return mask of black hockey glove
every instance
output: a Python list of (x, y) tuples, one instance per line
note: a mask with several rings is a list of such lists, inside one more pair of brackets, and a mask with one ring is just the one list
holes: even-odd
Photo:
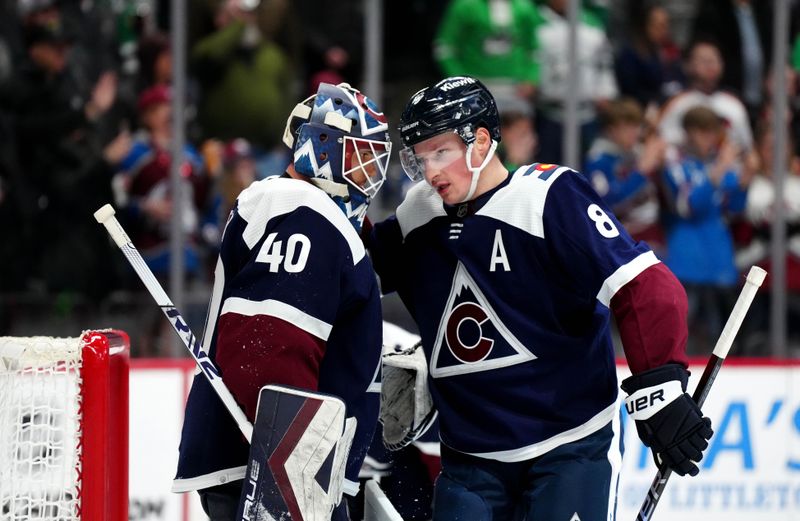
[(694, 477), (699, 471), (696, 463), (703, 459), (702, 451), (707, 448), (709, 440), (713, 433), (710, 419), (702, 416), (702, 412), (691, 397), (685, 392), (688, 379), (688, 371), (678, 364), (669, 364), (626, 378), (621, 385), (622, 389), (629, 395), (625, 401), (626, 411), (635, 421), (639, 437), (645, 445), (652, 449), (657, 466), (662, 462), (679, 475), (689, 474)]

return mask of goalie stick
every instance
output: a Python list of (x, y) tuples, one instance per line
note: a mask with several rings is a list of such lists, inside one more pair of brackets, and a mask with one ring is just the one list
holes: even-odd
[(200, 342), (191, 331), (186, 322), (151, 271), (125, 231), (115, 216), (115, 210), (110, 204), (106, 204), (94, 213), (95, 219), (104, 226), (133, 268), (182, 341), (209, 382), (239, 427), (249, 444), (252, 438), (253, 427), (222, 380), (219, 370), (210, 358)]
[[(745, 316), (758, 290), (767, 275), (766, 271), (757, 266), (752, 266), (747, 276), (741, 292), (713, 350), (712, 354), (698, 383), (692, 397), (699, 407), (703, 405)], [(668, 467), (660, 466), (637, 516), (637, 521), (650, 521), (673, 470)]]

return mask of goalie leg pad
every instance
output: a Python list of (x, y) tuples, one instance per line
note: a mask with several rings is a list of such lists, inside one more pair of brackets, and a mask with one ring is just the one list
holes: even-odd
[(248, 463), (237, 518), (241, 521), (256, 521), (287, 519), (298, 521), (328, 521), (334, 508), (340, 501), (346, 463), (355, 428), (355, 419), (345, 420), (345, 404), (337, 397), (281, 386), (269, 385), (261, 388)]

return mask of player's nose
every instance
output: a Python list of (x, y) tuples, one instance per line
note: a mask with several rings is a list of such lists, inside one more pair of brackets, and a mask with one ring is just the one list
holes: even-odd
[(429, 167), (426, 168), (424, 173), (426, 181), (431, 185), (435, 184), (440, 176), (441, 172), (439, 169)]

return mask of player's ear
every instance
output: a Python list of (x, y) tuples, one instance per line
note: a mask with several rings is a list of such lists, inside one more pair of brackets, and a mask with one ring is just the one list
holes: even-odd
[(475, 137), (476, 135), (474, 148), (479, 152), (483, 154), (488, 150), (491, 145), (491, 136), (488, 130), (484, 127), (478, 127), (475, 133)]

